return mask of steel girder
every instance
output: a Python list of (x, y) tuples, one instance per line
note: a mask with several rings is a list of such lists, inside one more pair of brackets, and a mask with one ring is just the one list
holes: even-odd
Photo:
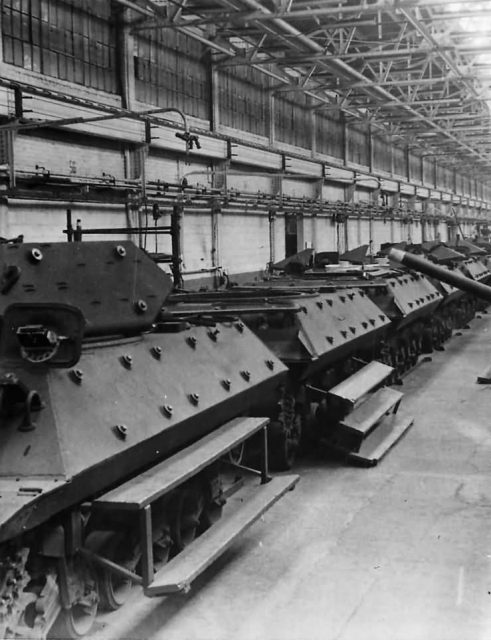
[[(348, 118), (369, 123), (374, 134), (389, 134), (394, 143), (403, 146), (417, 144), (423, 155), (440, 155), (439, 163), (466, 165), (470, 172), (491, 168), (491, 152), (479, 143), (479, 133), (484, 141), (490, 136), (491, 60), (482, 57), (491, 51), (487, 30), (480, 31), (476, 21), (491, 15), (491, 1), (471, 0), (461, 3), (456, 0), (115, 0), (130, 9), (133, 30), (174, 29), (200, 41), (214, 53), (214, 62), (217, 67), (246, 65), (269, 75), (273, 92), (302, 92), (309, 96), (314, 110), (330, 109), (343, 111)], [(464, 18), (468, 21), (474, 19), (473, 29), (465, 29)]]

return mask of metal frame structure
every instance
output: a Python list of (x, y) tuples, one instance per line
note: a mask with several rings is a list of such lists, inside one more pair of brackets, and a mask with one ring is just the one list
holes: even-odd
[(128, 9), (133, 31), (173, 29), (198, 40), (211, 50), (216, 67), (247, 65), (268, 75), (273, 81), (273, 92), (300, 91), (310, 97), (311, 109), (341, 111), (347, 119), (369, 124), (374, 135), (390, 136), (392, 144), (413, 150), (424, 156), (439, 156), (438, 163), (449, 166), (463, 165), (484, 180), (491, 166), (491, 115), (488, 102), (491, 98), (491, 67), (482, 56), (491, 52), (490, 32), (464, 29), (464, 22), (491, 17), (491, 1), (468, 0), (464, 3), (453, 0), (115, 0)]

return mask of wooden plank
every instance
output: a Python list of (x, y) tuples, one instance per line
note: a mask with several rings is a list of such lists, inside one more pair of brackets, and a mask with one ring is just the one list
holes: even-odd
[(255, 418), (237, 417), (188, 447), (134, 478), (102, 496), (93, 503), (96, 508), (134, 510), (141, 509), (200, 471), (225, 453), (239, 444), (268, 424), (270, 418)]
[(353, 430), (361, 434), (365, 434), (392, 408), (402, 399), (403, 395), (402, 393), (391, 388), (385, 387), (369, 397), (341, 422), (342, 427)]
[(362, 446), (358, 452), (349, 454), (348, 459), (361, 465), (366, 466), (375, 466), (382, 458), (399, 440), (406, 432), (413, 423), (414, 419), (411, 416), (401, 417), (397, 414), (391, 414), (381, 421), (377, 427), (363, 442)]
[(486, 370), (477, 377), (477, 383), (482, 384), (490, 384), (491, 382), (491, 366), (489, 366)]
[(382, 382), (393, 372), (393, 368), (377, 361), (373, 361), (364, 367), (344, 381), (329, 390), (329, 396), (349, 402), (353, 404), (376, 386)]
[(229, 515), (225, 514), (221, 519), (166, 565), (155, 575), (152, 584), (144, 590), (146, 596), (160, 596), (166, 594), (189, 590), (191, 582), (201, 573), (235, 541), (240, 534), (257, 520), (260, 516), (289, 490), (293, 488), (300, 477), (296, 475), (274, 477), (270, 482), (257, 488), (249, 499), (244, 502), (240, 508)]

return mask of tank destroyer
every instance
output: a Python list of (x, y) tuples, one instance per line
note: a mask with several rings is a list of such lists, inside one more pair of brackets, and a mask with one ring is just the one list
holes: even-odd
[(301, 289), (316, 287), (320, 292), (329, 291), (360, 290), (389, 318), (390, 322), (378, 344), (377, 358), (394, 368), (392, 383), (400, 382), (402, 374), (410, 369), (418, 360), (419, 355), (430, 352), (435, 347), (439, 348), (445, 337), (443, 327), (435, 312), (441, 303), (443, 296), (433, 284), (424, 276), (392, 268), (388, 264), (352, 265), (333, 264), (319, 269), (309, 269), (300, 275), (290, 276), (275, 276), (265, 283), (257, 283), (258, 287), (272, 286), (282, 288), (293, 287)]
[[(432, 262), (447, 270), (459, 272), (476, 281), (486, 283), (489, 279), (490, 273), (486, 264), (484, 252), (470, 243), (460, 240), (459, 244), (453, 246), (438, 242), (430, 242), (419, 245), (406, 245), (402, 247), (398, 247), (416, 255), (424, 255)], [(477, 311), (484, 311), (487, 305), (478, 298), (449, 284), (431, 276), (427, 276), (432, 283), (443, 296), (442, 303), (436, 314), (435, 319), (443, 332), (446, 339), (452, 335), (452, 331), (467, 327)]]
[(424, 258), (415, 255), (409, 252), (398, 249), (391, 249), (389, 253), (389, 258), (394, 261), (403, 265), (408, 268), (437, 279), (488, 302), (491, 302), (491, 287), (454, 270), (446, 269)]
[[(237, 287), (223, 291), (173, 294), (166, 302), (164, 314), (179, 320), (191, 317), (212, 318), (226, 314), (239, 315), (244, 323), (288, 366), (289, 374), (283, 396), (277, 406), (264, 396), (255, 410), (271, 417), (270, 450), (272, 462), (279, 468), (290, 468), (303, 435), (303, 441), (321, 441), (361, 462), (375, 464), (402, 434), (412, 421), (396, 421), (394, 414), (402, 396), (399, 392), (385, 388), (386, 379), (393, 374), (393, 368), (374, 361), (385, 333), (391, 324), (388, 316), (372, 302), (365, 292), (358, 289), (323, 288), (322, 293), (311, 286), (296, 287), (297, 282), (292, 286), (277, 286)], [(380, 442), (382, 423), (389, 413), (391, 426), (386, 428), (385, 438)], [(362, 428), (355, 420), (361, 412), (364, 416)], [(376, 455), (370, 444), (377, 439)], [(367, 411), (366, 401), (370, 401), (371, 410)]]
[[(113, 610), (124, 604), (130, 585), (140, 584), (148, 597), (188, 590), (193, 579), (248, 526), (297, 482), (297, 475), (270, 479), (265, 450), (251, 482), (237, 482), (241, 448), (252, 436), (266, 444), (267, 418), (250, 416), (257, 396), (278, 397), (287, 372), (285, 365), (240, 321), (193, 323), (155, 321), (172, 285), (169, 278), (145, 254), (129, 242), (58, 243), (0, 245), (0, 637), (46, 638), (48, 634), (66, 638), (80, 637), (89, 631), (100, 605)], [(242, 484), (248, 499), (238, 498)]]

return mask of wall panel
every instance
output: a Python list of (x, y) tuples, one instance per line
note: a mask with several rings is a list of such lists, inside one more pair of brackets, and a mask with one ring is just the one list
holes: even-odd
[(347, 144), (347, 158), (348, 162), (355, 163), (359, 165), (368, 166), (370, 161), (369, 154), (368, 127), (357, 126), (346, 126)]
[(360, 222), (359, 218), (349, 218), (347, 222), (347, 238), (348, 250), (351, 250), (363, 244), (362, 238), (360, 236)]
[(275, 261), (278, 261), (284, 258), (286, 253), (285, 244), (285, 217), (282, 215), (277, 215), (274, 224), (274, 251)]
[(234, 175), (233, 172), (235, 170), (239, 171), (238, 167), (232, 170), (232, 173), (227, 173), (227, 185), (229, 189), (235, 189), (241, 192), (268, 194), (273, 193), (273, 187), (275, 181), (273, 177), (254, 175), (254, 173), (244, 170), (244, 175)]
[(444, 221), (440, 221), (438, 227), (437, 231), (438, 231), (440, 241), (443, 242), (447, 242), (449, 239), (448, 230), (448, 226), (446, 222)]
[(418, 220), (414, 220), (409, 226), (410, 228), (411, 240), (414, 244), (418, 244), (423, 241), (422, 232), (422, 225)]
[(173, 183), (180, 183), (184, 177), (190, 186), (194, 186), (199, 185), (209, 187), (211, 184), (211, 173), (208, 165), (195, 158), (188, 157), (188, 159), (170, 157), (164, 153), (152, 151), (146, 159), (145, 166), (145, 173), (148, 181), (157, 181)]
[(320, 112), (316, 114), (315, 127), (316, 151), (322, 154), (326, 154), (342, 160), (344, 157), (344, 125), (341, 115), (327, 115)]
[[(267, 215), (255, 215), (251, 213), (244, 215), (227, 213), (222, 216), (221, 223), (221, 264), (228, 273), (238, 273), (265, 269), (270, 259), (269, 236), (269, 223)], [(275, 248), (277, 252), (276, 261), (284, 258), (284, 245), (279, 238), (284, 233), (284, 224), (282, 233), (279, 217), (275, 221), (275, 230), (278, 241)]]
[(311, 117), (305, 96), (296, 94), (283, 94), (282, 92), (281, 97), (276, 96), (274, 100), (274, 122), (275, 140), (299, 147), (310, 149), (312, 141), (312, 128)]
[(179, 108), (189, 115), (208, 120), (210, 112), (209, 72), (204, 47), (198, 42), (181, 33), (169, 29), (146, 32), (135, 39), (135, 82), (136, 98), (142, 102), (169, 108)]
[(370, 203), (372, 200), (372, 196), (373, 190), (366, 188), (365, 189), (359, 186), (357, 186), (353, 196), (353, 201), (361, 203)]
[(203, 213), (198, 213), (192, 210), (188, 210), (184, 209), (181, 228), (182, 230), (181, 242), (183, 259), (183, 271), (194, 271), (204, 269), (209, 269), (212, 265), (212, 240), (211, 213), (207, 211)]
[(392, 232), (390, 220), (385, 220), (385, 223), (383, 219), (376, 219), (372, 221), (372, 235), (373, 237), (372, 250), (374, 254), (378, 252), (380, 248), (383, 243), (387, 243), (392, 241)]
[(373, 158), (373, 169), (376, 171), (383, 171), (389, 173), (391, 172), (392, 162), (392, 148), (387, 139), (377, 136), (372, 136)]
[(409, 166), (410, 178), (409, 178), (411, 182), (422, 182), (422, 161), (421, 157), (413, 153), (409, 153)]
[(219, 118), (220, 124), (236, 129), (263, 136), (267, 136), (269, 131), (269, 96), (268, 89), (270, 81), (267, 76), (251, 68), (245, 66), (236, 68), (229, 72), (219, 72), (218, 77), (219, 111)]
[(394, 147), (393, 146), (394, 166), (394, 174), (400, 176), (404, 178), (407, 176), (408, 169), (407, 164), (407, 152), (406, 148)]
[[(11, 238), (23, 233), (25, 242), (53, 242), (66, 241), (66, 236), (63, 232), (66, 227), (66, 212), (69, 207), (72, 211), (73, 225), (78, 218), (82, 220), (82, 228), (117, 227), (124, 227), (126, 223), (126, 214), (125, 207), (120, 205), (110, 205), (98, 203), (84, 203), (19, 200), (9, 199), (7, 211), (2, 211), (2, 235)], [(109, 240), (108, 235), (91, 235), (89, 240)], [(117, 236), (112, 235), (109, 239), (134, 239), (127, 235)]]
[(124, 178), (124, 161), (121, 149), (98, 145), (95, 140), (93, 145), (86, 143), (57, 139), (40, 138), (22, 135), (15, 139), (15, 161), (17, 170), (36, 172), (36, 166), (40, 167), (39, 171), (42, 172), (43, 168), (51, 173), (77, 177), (102, 177), (103, 172), (109, 175), (108, 180), (112, 178)]
[(311, 198), (315, 198), (316, 189), (316, 184), (312, 181), (307, 182), (302, 180), (284, 178), (282, 182), (282, 190), (284, 196)]
[(423, 158), (423, 183), (427, 186), (434, 186), (434, 161), (428, 158)]
[(345, 189), (346, 187), (340, 184), (330, 183), (324, 183), (322, 187), (322, 199), (326, 201), (335, 202), (339, 201), (344, 202), (345, 198)]
[(445, 189), (446, 187), (447, 176), (446, 175), (446, 168), (441, 166), (441, 165), (436, 164), (436, 187), (439, 189)]
[(313, 248), (315, 245), (314, 237), (315, 229), (314, 217), (304, 215), (302, 218), (302, 226), (303, 230), (302, 237), (302, 248)]
[(318, 216), (317, 221), (317, 240), (316, 244), (318, 252), (325, 251), (337, 251), (337, 238), (336, 225), (330, 217)]

